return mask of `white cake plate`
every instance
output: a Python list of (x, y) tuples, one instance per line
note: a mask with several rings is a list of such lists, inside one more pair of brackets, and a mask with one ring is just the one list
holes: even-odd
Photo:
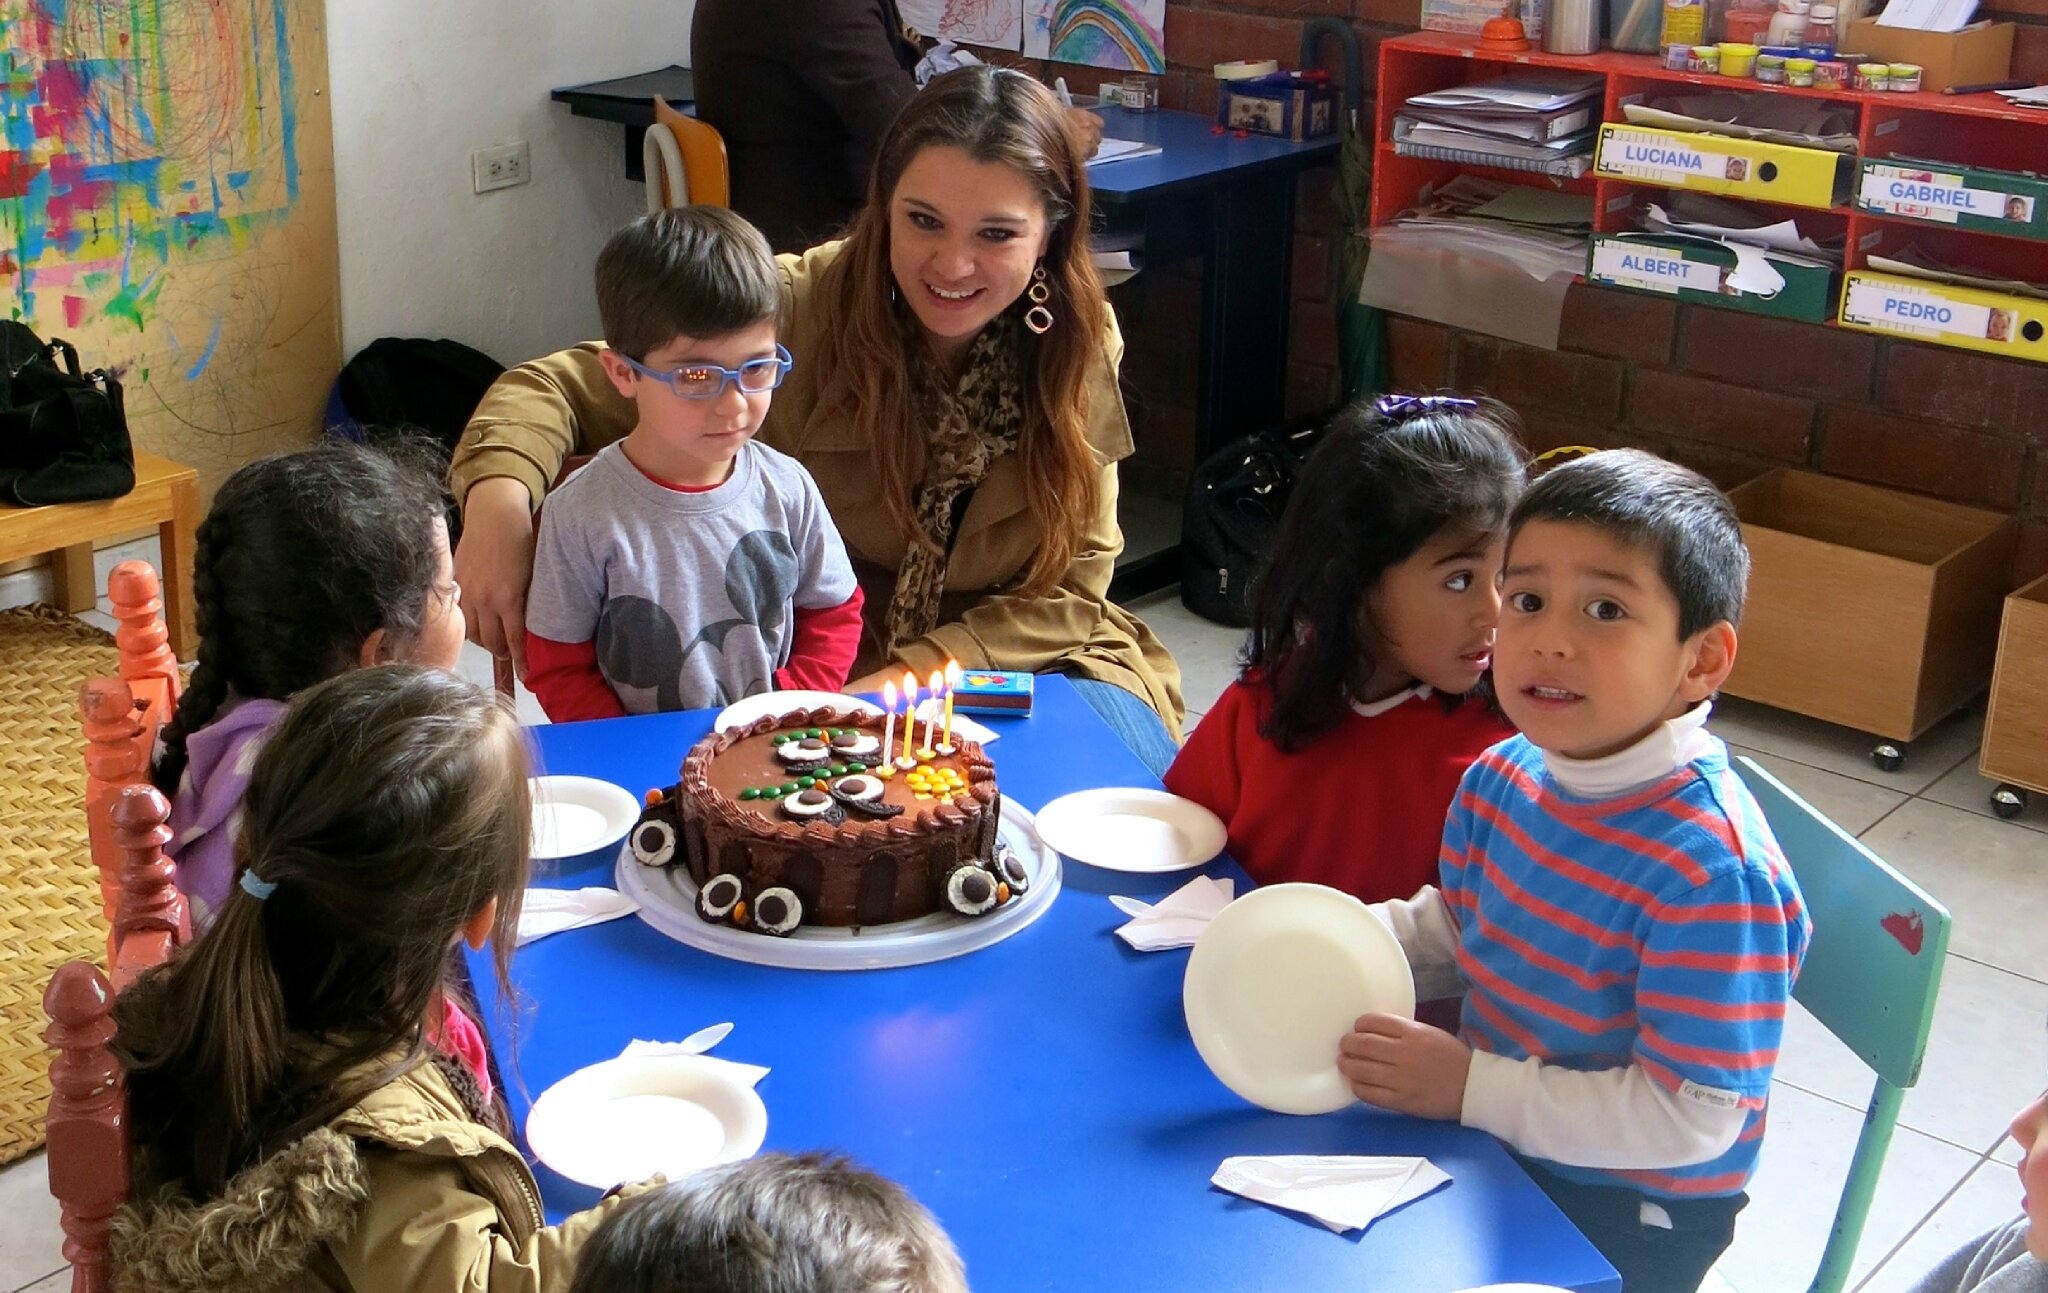
[(621, 849), (616, 868), (617, 888), (638, 902), (640, 919), (687, 946), (745, 963), (797, 969), (856, 970), (918, 965), (954, 958), (994, 945), (1029, 926), (1050, 908), (1061, 884), (1061, 857), (1040, 840), (1033, 815), (1006, 795), (1000, 798), (999, 838), (1010, 844), (1031, 879), (1026, 893), (985, 916), (972, 917), (946, 912), (854, 931), (848, 928), (805, 925), (783, 938), (705, 921), (696, 912), (697, 885), (683, 865), (666, 868), (647, 867), (633, 858), (629, 844)]

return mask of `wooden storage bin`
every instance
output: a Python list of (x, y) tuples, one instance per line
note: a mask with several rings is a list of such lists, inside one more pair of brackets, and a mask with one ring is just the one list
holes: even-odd
[(1991, 674), (2002, 600), (2009, 584), (2018, 528), (2012, 517), (1883, 488), (1791, 469), (1778, 469), (1731, 492), (1753, 560), (1747, 610), (1740, 629), (1737, 664), (1724, 689), (1735, 695), (1897, 741), (1910, 741), (1983, 689)]
[(2043, 576), (2006, 598), (1979, 770), (1984, 776), (2025, 789), (2048, 794), (2048, 576)]

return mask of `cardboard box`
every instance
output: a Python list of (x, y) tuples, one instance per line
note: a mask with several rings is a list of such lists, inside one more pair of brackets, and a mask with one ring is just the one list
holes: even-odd
[(1589, 252), (1587, 275), (1589, 281), (1659, 294), (1708, 305), (1809, 322), (1825, 322), (1834, 316), (1840, 273), (1828, 268), (1789, 261), (1758, 252), (1785, 280), (1774, 295), (1750, 294), (1730, 285), (1729, 272), (1737, 263), (1737, 250), (1728, 244), (1703, 239), (1594, 234)]
[(2035, 174), (1970, 167), (1961, 164), (1896, 158), (1867, 158), (1862, 162), (1856, 193), (1856, 207), (1897, 217), (1947, 225), (1961, 229), (2048, 240), (2048, 178)]
[(1994, 83), (2010, 79), (2015, 30), (2011, 22), (1984, 22), (1950, 34), (1881, 26), (1873, 16), (1846, 23), (1837, 42), (1840, 52), (1861, 54), (1884, 62), (1917, 64), (1923, 68), (1922, 92), (1937, 92), (1952, 86)]
[(2009, 584), (2018, 526), (2012, 517), (1880, 487), (1789, 469), (1778, 469), (1730, 492), (1754, 563), (1735, 668), (1725, 687), (1729, 693), (1893, 740), (1910, 741), (1980, 692), (1990, 679), (2003, 600)]
[(2011, 594), (2006, 600), (1979, 768), (1986, 777), (2048, 794), (2048, 575)]
[(1858, 270), (1847, 273), (1838, 322), (1844, 327), (1889, 335), (1905, 336), (1937, 344), (2048, 364), (2048, 299), (1950, 285), (1925, 279)]
[(1855, 158), (1828, 150), (1610, 122), (1602, 126), (1595, 161), (1595, 173), (1604, 177), (1813, 208), (1831, 208), (1846, 200)]

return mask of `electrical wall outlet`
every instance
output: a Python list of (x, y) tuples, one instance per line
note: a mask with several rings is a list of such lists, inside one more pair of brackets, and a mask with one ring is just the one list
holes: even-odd
[(530, 179), (530, 147), (524, 140), (477, 150), (471, 154), (474, 193), (483, 193), (528, 183)]

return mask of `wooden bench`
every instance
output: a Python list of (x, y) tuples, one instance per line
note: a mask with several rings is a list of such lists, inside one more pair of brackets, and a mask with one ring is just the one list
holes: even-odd
[(94, 541), (157, 526), (162, 550), (164, 612), (171, 648), (180, 659), (191, 660), (197, 648), (190, 587), (196, 530), (201, 518), (197, 470), (145, 451), (136, 450), (136, 488), (118, 499), (27, 508), (0, 506), (0, 562), (50, 553), (59, 606), (73, 612), (94, 608), (97, 593), (93, 561)]

